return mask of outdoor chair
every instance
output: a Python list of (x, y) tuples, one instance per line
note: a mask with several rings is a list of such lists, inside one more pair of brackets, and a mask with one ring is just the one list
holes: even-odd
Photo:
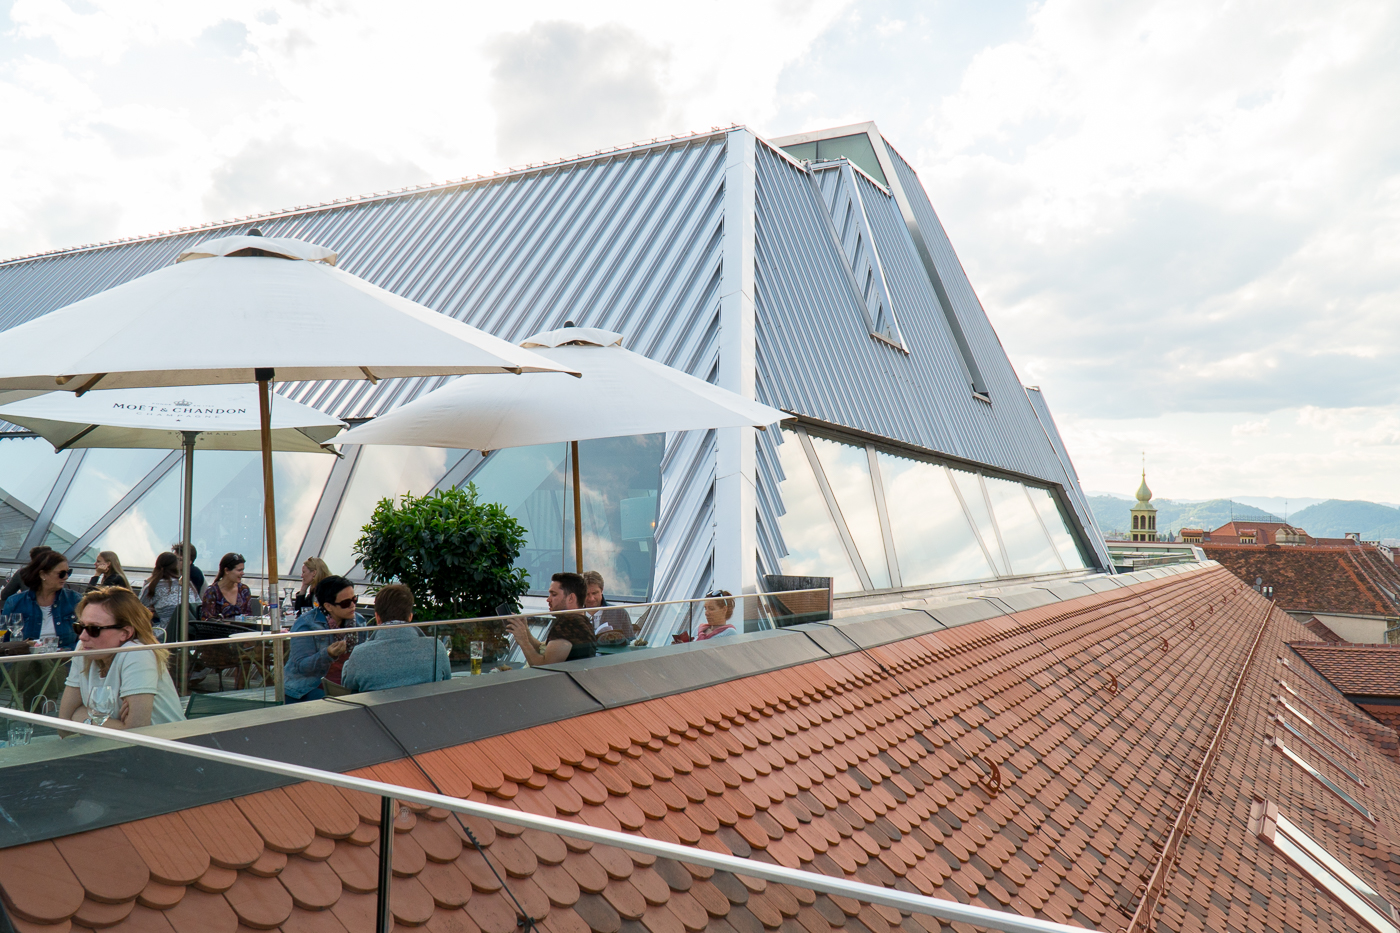
[(321, 685), (327, 697), (337, 697), (350, 695), (352, 691), (340, 684), (334, 682), (327, 678), (323, 677)]
[[(218, 688), (221, 693), (224, 689), (222, 672), (229, 667), (236, 671), (234, 689), (240, 689), (246, 679), (245, 665), (250, 659), (239, 644), (233, 643), (228, 645), (207, 645), (194, 649), (195, 656), (199, 662), (213, 670), (218, 680)], [(224, 622), (190, 620), (190, 639), (195, 641), (226, 638), (255, 631), (252, 627)]]

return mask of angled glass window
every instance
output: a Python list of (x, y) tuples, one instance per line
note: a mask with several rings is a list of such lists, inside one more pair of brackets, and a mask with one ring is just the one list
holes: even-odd
[(785, 476), (779, 487), (784, 512), (778, 521), (788, 554), (781, 559), (782, 573), (792, 575), (833, 577), (833, 588), (839, 592), (855, 592), (863, 589), (815, 478), (800, 439), (792, 432), (783, 430), (778, 448), (780, 463)]
[(827, 161), (846, 158), (882, 184), (888, 186), (888, 182), (867, 133), (859, 133), (850, 135), (784, 147), (784, 151), (795, 159), (802, 161)]
[(411, 493), (421, 496), (428, 493), (464, 455), (465, 451), (442, 448), (382, 446), (365, 446), (360, 452), (321, 556), (333, 573), (347, 574), (357, 562), (353, 554), (353, 548), (380, 499)]
[(1301, 768), (1326, 787), (1344, 802), (1372, 822), (1377, 822), (1375, 816), (1362, 804), (1341, 787), (1327, 777), (1289, 748), (1284, 743), (1279, 737), (1274, 737), (1273, 742), (1274, 747), (1293, 763)]
[[(169, 451), (145, 449), (94, 448), (86, 451), (84, 458), (66, 491), (43, 543), (57, 550), (65, 551), (168, 455)], [(92, 561), (98, 552), (90, 548), (74, 559), (81, 561)]]
[(1000, 545), (990, 509), (977, 474), (949, 467), (948, 474), (953, 480), (972, 519), (977, 532), (991, 557), (996, 569), (996, 575), (1001, 576), (1009, 575), (1011, 571), (1007, 564)]
[[(604, 578), (606, 596), (643, 601), (649, 596), (655, 555), (655, 530), (660, 487), (660, 465), (664, 450), (664, 434), (656, 434), (587, 440), (579, 443), (584, 569), (598, 571)], [(526, 527), (527, 541), (516, 564), (530, 574), (530, 593), (546, 593), (552, 573), (575, 568), (571, 465), (568, 461), (569, 445), (563, 443), (497, 450), (468, 477), (483, 500), (498, 503)]]
[(43, 438), (28, 437), (24, 438), (0, 438), (0, 557), (14, 557), (20, 549), (70, 453), (55, 453), (52, 446)]
[(878, 451), (877, 456), (903, 586), (916, 586), (986, 579), (996, 576), (968, 522), (944, 468), (938, 465)]
[[(1344, 725), (1340, 723), (1315, 704), (1295, 691), (1289, 684), (1282, 680), (1277, 680), (1278, 684), (1296, 700), (1303, 704), (1340, 731), (1350, 737), (1355, 738), (1354, 733)], [(1285, 659), (1279, 659), (1285, 667), (1289, 666)]]
[(1037, 514), (1027, 496), (1025, 489), (1020, 483), (991, 476), (983, 476), (993, 513), (1011, 564), (1012, 572), (1019, 575), (1052, 572), (1064, 569), (1055, 548), (1047, 537)]
[(1059, 506), (1050, 490), (1040, 487), (1026, 486), (1030, 499), (1037, 509), (1044, 525), (1066, 569), (1071, 570), (1085, 569), (1086, 564)]
[[(196, 565), (204, 569), (214, 567), (223, 554), (234, 551), (245, 555), (248, 574), (265, 573), (262, 475), (260, 455), (252, 451), (196, 451), (191, 540), (197, 550)], [(152, 567), (156, 556), (180, 540), (183, 528), (183, 464), (179, 462), (91, 542), (85, 553), (114, 550), (128, 569)], [(333, 456), (305, 453), (273, 452), (273, 477), (278, 528), (279, 571), (284, 575), (295, 572), (296, 556), (334, 461)]]
[(874, 588), (881, 589), (891, 587), (891, 581), (869, 467), (867, 448), (809, 435), (820, 464)]

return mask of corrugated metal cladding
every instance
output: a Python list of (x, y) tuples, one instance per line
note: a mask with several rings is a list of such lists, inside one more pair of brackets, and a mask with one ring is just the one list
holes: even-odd
[[(1107, 557), (1075, 479), (1052, 444), (1053, 421), (1043, 429), (913, 170), (891, 149), (897, 174), (935, 259), (936, 266), (989, 389), (991, 404), (972, 395), (956, 343), (893, 196), (862, 173), (825, 168), (809, 173), (760, 142), (756, 171), (756, 292), (758, 384), (761, 401), (830, 422), (1034, 477), (1065, 488), (1070, 505), (1106, 567)], [(842, 241), (846, 218), (827, 213), (833, 204), (845, 210), (840, 188), (855, 184), (854, 200), (863, 207), (907, 354), (869, 335), (866, 302)]]
[[(255, 221), (265, 234), (301, 237), (336, 249), (346, 271), (510, 341), (573, 320), (622, 332), (629, 348), (713, 382), (717, 375), (723, 257), (726, 141), (755, 138), (720, 131), (482, 180), (279, 214)], [(839, 173), (863, 211), (906, 353), (869, 335), (867, 303), (823, 200), (818, 177), (756, 139), (754, 285), (758, 398), (802, 414), (1063, 485), (1090, 538), (1097, 537), (1077, 490), (1017, 380), (911, 169), (893, 155), (991, 391), (991, 406), (972, 397), (945, 319), (893, 198), (859, 173)], [(180, 251), (201, 240), (255, 225), (244, 222), (0, 263), (0, 328), (8, 328), (171, 263)], [(656, 543), (655, 599), (697, 595), (710, 587), (714, 545), (716, 440), (712, 433), (668, 435)], [(375, 416), (441, 385), (443, 378), (321, 383), (279, 385), (283, 394), (341, 417)], [(758, 558), (761, 571), (775, 572), (785, 551), (776, 518), (782, 513), (776, 431), (761, 434), (757, 458)]]

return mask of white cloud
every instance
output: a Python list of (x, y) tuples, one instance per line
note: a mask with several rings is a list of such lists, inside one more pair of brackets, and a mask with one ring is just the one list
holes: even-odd
[(1234, 437), (1259, 437), (1269, 434), (1269, 420), (1267, 418), (1260, 420), (1243, 422), (1232, 426), (1230, 434)]

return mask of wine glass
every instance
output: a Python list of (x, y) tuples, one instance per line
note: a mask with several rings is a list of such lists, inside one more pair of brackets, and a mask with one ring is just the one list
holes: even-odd
[(117, 698), (115, 690), (109, 685), (102, 685), (93, 689), (88, 706), (89, 718), (94, 725), (102, 726), (117, 712)]
[(3, 617), (4, 626), (9, 635), (10, 641), (18, 640), (22, 634), (24, 618), (22, 614), (16, 613), (8, 614)]

